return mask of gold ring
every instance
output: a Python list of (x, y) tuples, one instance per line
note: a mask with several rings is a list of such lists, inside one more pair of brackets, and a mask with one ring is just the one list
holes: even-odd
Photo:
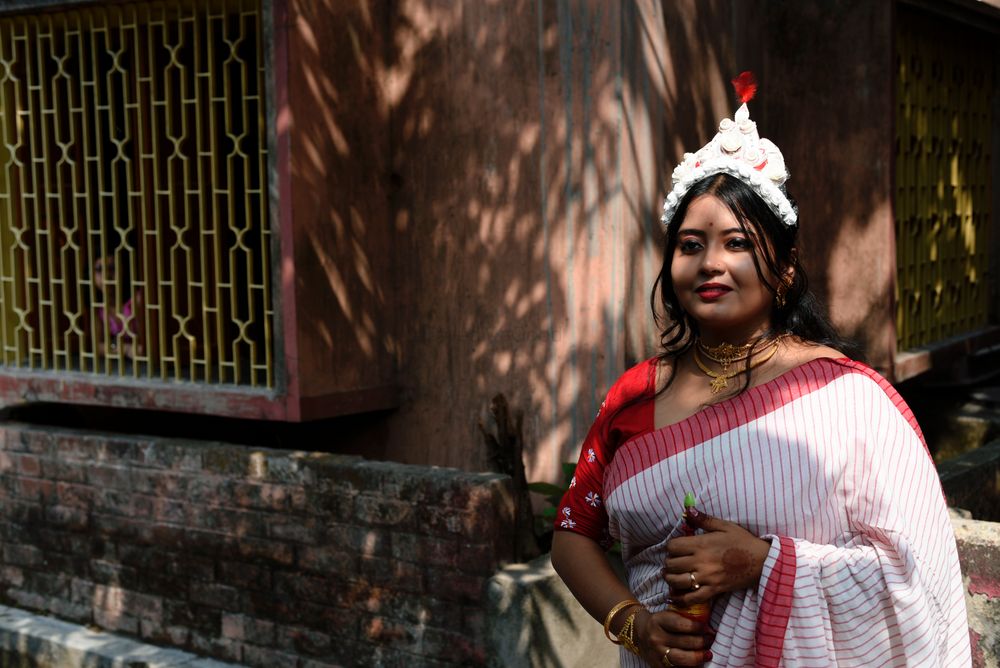
[(700, 584), (697, 582), (696, 577), (694, 572), (689, 572), (690, 582), (690, 590), (697, 590), (700, 588)]
[(672, 648), (667, 648), (664, 653), (661, 659), (661, 663), (668, 668), (672, 667), (673, 665), (669, 658), (669, 654)]

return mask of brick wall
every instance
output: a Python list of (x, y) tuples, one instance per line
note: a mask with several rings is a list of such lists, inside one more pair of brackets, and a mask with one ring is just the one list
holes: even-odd
[(250, 449), (231, 445), (103, 435), (7, 423), (0, 430), (0, 602), (253, 666), (441, 666), (484, 662), (484, 584), (510, 553), (513, 517), (508, 477), (368, 461), (356, 457)]

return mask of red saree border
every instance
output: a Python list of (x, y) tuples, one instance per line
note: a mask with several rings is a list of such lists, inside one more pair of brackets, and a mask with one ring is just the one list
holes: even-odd
[(794, 541), (786, 536), (772, 539), (780, 541), (779, 554), (768, 578), (762, 598), (755, 631), (756, 666), (771, 668), (780, 666), (785, 636), (792, 606), (797, 564)]
[[(710, 406), (678, 422), (634, 436), (618, 448), (611, 466), (607, 469), (604, 489), (606, 497), (616, 490), (624, 481), (668, 458), (759, 418), (795, 400), (822, 388), (831, 382), (850, 373), (862, 373), (885, 385), (896, 396), (893, 400), (897, 407), (906, 405), (892, 387), (877, 372), (862, 363), (845, 358), (829, 358), (823, 357), (810, 360), (770, 380), (725, 401)], [(915, 420), (907, 407), (911, 424), (917, 429)]]

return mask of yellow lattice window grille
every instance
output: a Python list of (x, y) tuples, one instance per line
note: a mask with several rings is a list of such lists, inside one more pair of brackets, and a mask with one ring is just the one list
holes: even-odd
[(990, 287), (987, 283), (991, 226), (991, 94), (997, 80), (997, 50), (987, 38), (970, 29), (949, 28), (945, 22), (910, 11), (900, 11), (897, 39), (897, 147), (895, 200), (897, 251), (897, 346), (904, 351), (984, 327), (988, 323)]
[(268, 217), (265, 90), (259, 0), (165, 0), (0, 17), (0, 362), (4, 367), (56, 372), (76, 372), (161, 381), (184, 381), (273, 387), (274, 381), (270, 245)]

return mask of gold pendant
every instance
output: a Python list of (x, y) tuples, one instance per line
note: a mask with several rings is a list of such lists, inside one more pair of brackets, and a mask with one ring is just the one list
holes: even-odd
[(719, 393), (728, 386), (727, 380), (725, 376), (720, 375), (714, 378), (711, 383), (711, 390), (713, 395)]

